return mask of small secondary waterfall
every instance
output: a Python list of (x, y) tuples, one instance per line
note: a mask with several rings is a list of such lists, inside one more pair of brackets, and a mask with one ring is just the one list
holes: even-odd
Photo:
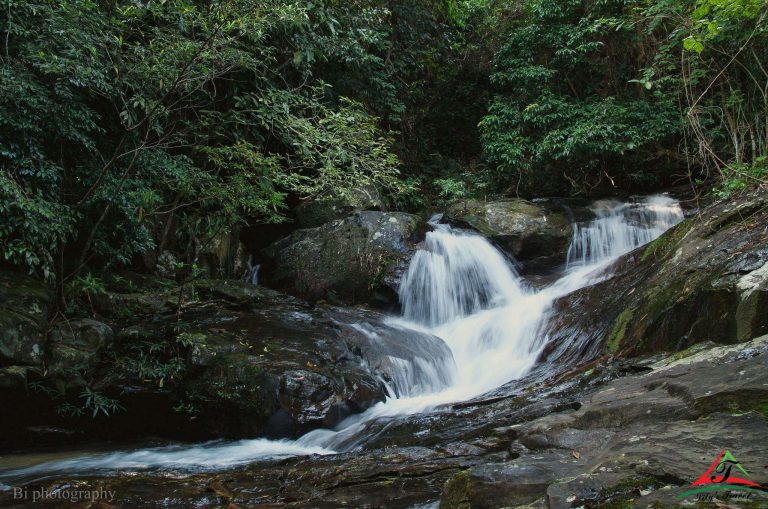
[(604, 260), (617, 257), (651, 241), (658, 237), (669, 228), (682, 220), (683, 216), (682, 211), (677, 201), (666, 196), (660, 195), (646, 198), (639, 201), (624, 203), (613, 200), (598, 201), (592, 206), (597, 218), (585, 225), (574, 224), (574, 232), (567, 256), (567, 266), (597, 264)]
[(595, 219), (585, 224), (575, 224), (565, 272), (560, 279), (546, 288), (535, 290), (525, 285), (507, 258), (482, 236), (434, 223), (422, 249), (416, 253), (399, 289), (404, 316), (390, 320), (392, 326), (429, 332), (443, 339), (450, 349), (453, 359), (392, 359), (392, 366), (397, 371), (391, 382), (390, 399), (342, 422), (335, 430), (315, 430), (294, 441), (260, 439), (189, 446), (176, 446), (82, 457), (30, 467), (3, 475), (0, 479), (60, 472), (72, 473), (92, 470), (158, 468), (185, 470), (217, 469), (265, 458), (309, 454), (327, 454), (354, 449), (364, 437), (366, 423), (379, 418), (427, 411), (442, 404), (470, 399), (526, 374), (533, 366), (546, 341), (543, 324), (555, 299), (604, 278), (603, 269), (617, 257), (656, 238), (684, 217), (677, 201), (664, 196), (655, 196), (627, 203), (609, 201), (597, 202), (594, 207)]

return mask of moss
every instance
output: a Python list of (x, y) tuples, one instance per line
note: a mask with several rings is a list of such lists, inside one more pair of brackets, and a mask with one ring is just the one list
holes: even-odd
[(691, 356), (695, 354), (700, 352), (702, 348), (702, 344), (695, 344), (685, 349), (669, 355), (666, 359), (667, 363), (671, 364), (672, 363)]
[(657, 260), (667, 257), (683, 238), (691, 229), (694, 223), (693, 219), (689, 219), (684, 220), (669, 231), (665, 233), (655, 240), (646, 246), (641, 257), (642, 261), (647, 261), (652, 255), (655, 260)]
[(602, 498), (608, 498), (620, 495), (626, 495), (642, 489), (653, 488), (661, 486), (661, 484), (656, 478), (649, 476), (643, 477), (630, 477), (624, 479), (615, 485), (601, 489), (599, 496)]
[(676, 303), (684, 300), (693, 292), (693, 288), (697, 288), (702, 284), (695, 280), (695, 276), (690, 275), (686, 278), (682, 277), (673, 279), (663, 286), (659, 285), (654, 287), (644, 295), (642, 299), (645, 303), (640, 316), (647, 318), (649, 322), (653, 322), (667, 311)]
[(648, 476), (646, 477), (633, 477), (627, 478), (615, 485), (601, 489), (598, 495), (599, 503), (596, 507), (603, 509), (628, 509), (634, 507), (634, 497), (638, 495), (641, 489), (655, 489), (663, 485), (656, 478)]
[(616, 323), (613, 329), (606, 346), (608, 351), (612, 353), (615, 353), (623, 340), (629, 323), (634, 315), (634, 308), (626, 308), (618, 317)]
[(744, 398), (743, 400), (739, 399), (739, 406), (744, 410), (749, 411), (753, 411), (757, 413), (763, 417), (768, 422), (768, 399), (758, 399)]
[(629, 498), (622, 498), (602, 503), (598, 506), (601, 509), (631, 509), (634, 507), (634, 503), (633, 499)]
[(470, 488), (470, 477), (469, 470), (463, 470), (456, 474), (447, 481), (440, 500), (439, 509), (471, 509), (469, 494)]

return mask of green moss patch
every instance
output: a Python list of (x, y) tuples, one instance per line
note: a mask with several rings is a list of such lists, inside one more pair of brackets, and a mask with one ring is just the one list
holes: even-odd
[(641, 257), (642, 261), (645, 261), (651, 257), (657, 261), (668, 256), (679, 243), (686, 234), (690, 231), (694, 224), (694, 220), (689, 218), (684, 220), (669, 231), (663, 234), (658, 238), (646, 246)]
[(607, 350), (612, 353), (615, 353), (623, 340), (629, 323), (634, 315), (634, 308), (627, 308), (619, 315), (606, 345)]

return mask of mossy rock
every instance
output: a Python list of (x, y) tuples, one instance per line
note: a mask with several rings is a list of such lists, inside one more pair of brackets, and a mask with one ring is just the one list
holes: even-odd
[(348, 304), (365, 303), (386, 306), (394, 305), (397, 301), (397, 291), (400, 276), (405, 270), (417, 242), (423, 238), (425, 224), (417, 217), (409, 214), (366, 211), (310, 229), (299, 230), (266, 248), (263, 253), (267, 260), (262, 269), (263, 279), (266, 285), (311, 301), (324, 301)]
[(573, 357), (583, 361), (605, 352), (623, 356), (684, 350), (699, 343), (729, 344), (768, 334), (768, 241), (764, 226), (768, 221), (768, 191), (756, 191), (713, 204), (669, 230), (652, 243), (622, 257), (609, 270), (613, 277), (560, 299), (554, 306), (564, 316), (557, 316), (545, 354), (562, 358), (570, 351), (580, 350)]
[(48, 289), (42, 282), (23, 274), (14, 272), (0, 271), (0, 364), (35, 366), (42, 366), (46, 338), (45, 333), (49, 311), (51, 306), (51, 294)]
[(356, 211), (380, 211), (385, 209), (382, 197), (372, 185), (351, 190), (342, 197), (335, 194), (312, 200), (306, 201), (297, 206), (292, 212), (298, 227), (302, 229), (314, 228), (335, 220), (344, 218)]
[(572, 234), (571, 223), (565, 215), (548, 204), (533, 203), (522, 199), (507, 199), (497, 201), (483, 202), (475, 200), (468, 200), (455, 203), (448, 207), (444, 217), (445, 221), (456, 226), (473, 229), (494, 241), (500, 247), (527, 266), (533, 268), (552, 267), (565, 263), (567, 250)]

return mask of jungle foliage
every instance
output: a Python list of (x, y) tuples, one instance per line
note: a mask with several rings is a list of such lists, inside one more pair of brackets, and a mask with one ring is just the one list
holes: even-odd
[(375, 186), (388, 195), (392, 206), (416, 210), (440, 201), (486, 194), (589, 194), (645, 191), (678, 183), (714, 183), (721, 194), (766, 182), (765, 160), (768, 137), (768, 8), (763, 0), (348, 0), (235, 0), (208, 2), (193, 0), (1, 0), (0, 5), (0, 253), (5, 263), (38, 273), (65, 288), (92, 269), (135, 264), (140, 257), (174, 247), (189, 262), (208, 238), (239, 224), (284, 222), (289, 205), (301, 199), (343, 195), (362, 186)]
[(638, 1), (634, 0), (580, 1), (533, 0), (511, 3), (499, 2), (491, 21), (502, 27), (494, 50), (491, 80), (495, 93), (481, 122), (482, 144), (493, 182), (525, 194), (564, 193), (568, 188), (584, 194), (607, 187), (640, 190), (716, 176), (734, 170), (734, 164), (749, 164), (765, 153), (768, 76), (764, 62), (768, 61), (768, 5), (761, 0)]

